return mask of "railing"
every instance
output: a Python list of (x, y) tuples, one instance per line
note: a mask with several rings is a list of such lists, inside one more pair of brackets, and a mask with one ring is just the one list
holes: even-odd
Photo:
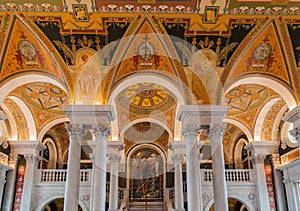
[[(66, 182), (67, 170), (63, 169), (42, 169), (38, 170), (40, 175), (39, 180), (38, 182), (45, 183), (53, 183)], [(80, 181), (83, 182), (90, 182), (91, 180), (91, 169), (83, 169), (85, 170), (80, 170)]]
[[(251, 182), (251, 174), (250, 169), (226, 169), (225, 172), (225, 176), (226, 182)], [(213, 174), (212, 170), (201, 170), (202, 174), (201, 173), (202, 181), (207, 182), (211, 182), (213, 179)]]

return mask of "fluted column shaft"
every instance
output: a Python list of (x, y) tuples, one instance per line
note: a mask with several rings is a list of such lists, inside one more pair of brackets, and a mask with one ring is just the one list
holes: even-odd
[(183, 135), (186, 143), (186, 161), (187, 183), (187, 194), (188, 210), (199, 210), (200, 204), (201, 202), (199, 186), (199, 169), (198, 154), (198, 150), (196, 142), (197, 142), (197, 137), (199, 130), (199, 128), (184, 128), (182, 132)]
[(33, 206), (34, 189), (35, 185), (34, 183), (35, 179), (34, 174), (37, 169), (40, 157), (37, 156), (32, 154), (25, 154), (24, 157), (26, 160), (26, 168), (24, 180), (23, 190), (22, 194), (22, 198), (20, 208), (20, 210), (25, 211), (31, 211), (33, 210)]
[(184, 199), (183, 190), (182, 171), (182, 162), (184, 155), (180, 154), (174, 154), (172, 157), (174, 164), (174, 173), (175, 191), (175, 210), (178, 211), (184, 210)]
[(109, 211), (118, 211), (118, 169), (121, 158), (122, 157), (118, 154), (111, 154), (109, 155), (110, 165), (110, 184), (109, 203)]
[(94, 176), (93, 197), (93, 205), (92, 209), (95, 211), (101, 211), (105, 210), (106, 194), (106, 166), (107, 144), (107, 140), (111, 132), (110, 127), (107, 125), (99, 125), (99, 127), (93, 129), (94, 131), (95, 138), (96, 144), (95, 148), (94, 163), (93, 167), (94, 169)]
[(257, 187), (256, 190), (257, 194), (257, 198), (258, 210), (269, 211), (270, 211), (269, 199), (268, 194), (266, 179), (265, 171), (264, 166), (264, 160), (266, 156), (263, 154), (258, 154), (256, 155), (252, 155), (250, 158), (252, 163), (256, 178), (256, 183)]
[(69, 136), (70, 141), (68, 159), (68, 166), (67, 171), (65, 191), (64, 200), (64, 211), (77, 210), (78, 210), (79, 191), (80, 183), (80, 171), (81, 149), (81, 145), (82, 139), (86, 133), (87, 131), (83, 129), (82, 125), (76, 124), (67, 124), (67, 129)]
[(227, 190), (225, 176), (225, 172), (224, 155), (222, 142), (223, 136), (225, 130), (225, 126), (222, 124), (211, 124), (210, 127), (208, 134), (211, 144), (212, 156), (212, 160), (213, 182), (213, 188), (214, 198), (215, 210), (222, 211), (227, 211), (228, 209), (228, 203)]

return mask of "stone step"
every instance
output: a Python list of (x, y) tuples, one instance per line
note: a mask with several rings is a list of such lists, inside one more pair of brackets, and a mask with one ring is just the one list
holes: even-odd
[[(147, 211), (164, 211), (164, 203), (162, 202), (148, 202), (147, 205)], [(145, 202), (132, 202), (129, 207), (129, 211), (144, 211), (146, 210), (146, 206)]]

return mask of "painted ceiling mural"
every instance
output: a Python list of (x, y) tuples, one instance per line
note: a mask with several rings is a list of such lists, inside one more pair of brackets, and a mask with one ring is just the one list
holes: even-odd
[[(90, 95), (96, 95), (97, 103), (107, 103), (111, 93), (125, 80), (140, 72), (147, 72), (167, 79), (178, 85), (179, 89), (183, 94), (187, 103), (209, 104), (211, 102), (205, 82), (205, 78), (201, 78), (191, 70), (192, 58), (196, 51), (211, 52), (212, 58), (206, 54), (202, 59), (208, 59), (213, 65), (224, 87), (229, 87), (233, 82), (253, 75), (266, 77), (283, 85), (300, 100), (299, 70), (300, 64), (300, 12), (297, 0), (289, 1), (284, 0), (270, 1), (203, 1), (189, 0), (175, 1), (153, 0), (79, 1), (80, 8), (64, 1), (52, 1), (48, 3), (37, 1), (33, 4), (22, 0), (14, 1), (5, 0), (0, 2), (0, 85), (20, 75), (34, 73), (50, 77), (62, 84), (66, 91), (51, 83), (38, 82), (22, 85), (7, 95), (17, 97), (28, 106), (33, 115), (38, 132), (49, 122), (65, 117), (61, 109), (62, 105), (72, 103), (81, 98), (83, 103), (90, 102)], [(137, 83), (128, 87), (117, 96), (116, 103), (120, 128), (124, 128), (128, 122), (155, 115), (155, 119), (164, 122), (172, 132), (174, 128), (177, 98), (167, 88), (153, 82), (149, 83)], [(286, 105), (284, 97), (277, 90), (258, 85), (254, 82), (234, 87), (226, 93), (226, 103), (230, 108), (227, 117), (241, 123), (253, 134), (258, 115), (270, 100), (280, 98), (266, 114), (261, 135), (261, 140), (270, 140), (270, 131), (279, 112)], [(16, 112), (13, 116), (20, 127), (19, 139), (27, 139), (29, 134), (24, 115), (15, 102), (7, 97), (2, 103)], [(229, 162), (234, 138), (243, 132), (235, 125), (228, 125), (223, 144)], [(84, 73), (85, 55), (89, 58), (96, 57), (98, 62), (94, 72), (88, 75), (92, 80), (81, 86), (79, 78), (80, 73)], [(167, 131), (158, 138), (162, 148), (166, 148), (168, 140)], [(62, 123), (54, 129), (58, 133), (65, 133)], [(94, 93), (91, 84), (101, 86)], [(135, 126), (138, 128), (147, 127), (147, 123)], [(85, 91), (91, 91), (89, 95), (84, 96)], [(78, 98), (78, 88), (82, 88)], [(127, 144), (133, 144), (128, 138)], [(129, 43), (122, 41), (125, 37)], [(196, 101), (190, 100), (193, 95)]]

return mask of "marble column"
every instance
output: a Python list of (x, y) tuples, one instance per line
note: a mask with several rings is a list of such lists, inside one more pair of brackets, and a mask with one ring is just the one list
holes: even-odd
[(77, 210), (78, 210), (79, 191), (80, 181), (80, 171), (81, 149), (81, 144), (83, 137), (87, 134), (87, 130), (83, 129), (83, 125), (81, 124), (66, 124), (67, 131), (70, 139), (69, 146), (68, 163), (66, 181), (64, 199), (64, 211)]
[(26, 160), (26, 168), (24, 180), (23, 190), (22, 194), (22, 198), (20, 208), (20, 210), (25, 211), (29, 211), (33, 210), (33, 205), (34, 193), (35, 183), (34, 185), (35, 179), (35, 171), (37, 170), (40, 157), (36, 155), (30, 154), (25, 154), (24, 157)]
[(7, 180), (5, 188), (5, 193), (4, 193), (2, 209), (4, 211), (10, 211), (13, 209), (13, 205), (15, 186), (16, 182), (17, 170), (18, 159), (18, 155), (12, 154), (11, 153), (9, 160), (9, 164), (11, 168), (12, 169), (8, 171), (7, 176)]
[(121, 157), (119, 154), (115, 153), (116, 154), (111, 154), (109, 155), (110, 167), (110, 181), (109, 200), (109, 211), (118, 211), (118, 189), (118, 169), (121, 158)]
[(264, 166), (264, 161), (266, 156), (263, 154), (258, 154), (256, 155), (252, 155), (250, 158), (253, 168), (255, 176), (256, 186), (256, 190), (257, 200), (258, 210), (269, 211), (270, 211), (269, 199), (268, 194), (266, 179), (265, 171)]
[(182, 163), (184, 156), (183, 154), (173, 154), (172, 157), (174, 165), (174, 172), (175, 198), (175, 207), (174, 211), (184, 211), (184, 203), (183, 186), (182, 167)]
[(197, 138), (200, 128), (189, 128), (187, 127), (182, 129), (182, 134), (184, 137), (186, 144), (186, 156), (187, 188), (187, 196), (188, 210), (199, 210), (200, 205), (201, 201), (200, 195), (199, 184), (200, 179), (199, 176), (199, 168), (198, 155)]
[(277, 141), (253, 141), (247, 145), (246, 144), (245, 149), (250, 151), (251, 157), (250, 155), (250, 160), (251, 160), (254, 172), (254, 175), (256, 183), (256, 190), (257, 200), (258, 210), (269, 211), (270, 209), (268, 192), (267, 187), (266, 177), (265, 173), (264, 162), (266, 155), (273, 154), (277, 152), (278, 152), (278, 148), (279, 142)]
[(226, 183), (225, 176), (225, 171), (224, 156), (222, 140), (223, 140), (223, 136), (226, 126), (221, 123), (219, 124), (211, 124), (209, 129), (208, 136), (209, 139), (211, 143), (212, 163), (213, 180), (213, 184), (214, 202), (215, 210), (226, 211), (228, 210), (228, 200)]
[(10, 167), (3, 164), (0, 164), (0, 209), (2, 205), (2, 200), (3, 196), (4, 188), (6, 181), (6, 177), (7, 171), (11, 169)]
[(274, 181), (273, 181), (275, 189), (276, 202), (276, 206), (278, 211), (287, 211), (286, 200), (286, 198), (284, 190), (282, 173), (278, 170), (276, 168), (280, 166), (280, 155), (278, 154), (272, 154), (270, 161), (271, 161), (273, 174)]
[(94, 161), (93, 165), (94, 171), (94, 178), (93, 191), (92, 189), (93, 195), (93, 200), (92, 209), (95, 211), (101, 211), (105, 210), (106, 194), (106, 164), (107, 146), (107, 142), (108, 138), (110, 135), (111, 131), (109, 125), (103, 124), (99, 124), (99, 126), (98, 127), (93, 129), (93, 130), (95, 137), (95, 142), (96, 142), (95, 146)]

